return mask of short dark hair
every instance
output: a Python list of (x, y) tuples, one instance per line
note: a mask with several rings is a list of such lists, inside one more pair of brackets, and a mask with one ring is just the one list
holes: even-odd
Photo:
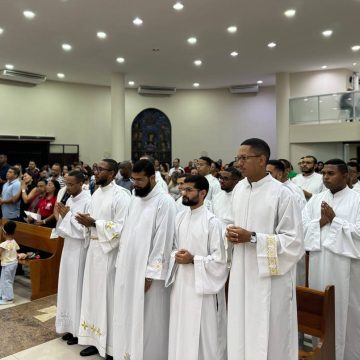
[(162, 165), (167, 173), (169, 171), (169, 167), (167, 163), (162, 163), (159, 165)]
[(349, 161), (347, 164), (348, 167), (352, 167), (356, 168), (356, 171), (359, 172), (360, 172), (360, 164), (354, 161)]
[(152, 156), (145, 154), (143, 155), (139, 158), (143, 158), (141, 160), (147, 159), (149, 161), (154, 165), (155, 164), (155, 160)]
[(144, 172), (147, 177), (151, 177), (149, 176), (155, 175), (155, 169), (153, 164), (151, 161), (144, 159), (140, 160), (138, 160), (134, 165), (133, 167), (132, 172), (137, 173)]
[(307, 155), (303, 158), (312, 158), (315, 165), (316, 163), (317, 165), (317, 158), (315, 156), (311, 155)]
[(59, 166), (61, 170), (62, 168), (62, 167), (60, 163), (56, 162), (57, 163), (53, 163), (52, 166)]
[(221, 170), (221, 165), (217, 162), (213, 161), (212, 164), (214, 164), (216, 169), (219, 170)]
[(253, 149), (254, 149), (257, 154), (260, 155), (264, 155), (266, 158), (266, 160), (269, 160), (270, 156), (270, 148), (268, 144), (263, 140), (258, 138), (250, 138), (241, 143), (241, 145), (245, 145), (249, 146)]
[(178, 158), (174, 158), (174, 160), (177, 160), (180, 164), (180, 159)]
[(13, 235), (15, 232), (16, 227), (16, 223), (13, 221), (10, 221), (6, 222), (3, 226), (3, 228), (6, 234), (11, 235)]
[(230, 173), (233, 178), (237, 179), (241, 179), (242, 177), (241, 173), (235, 168), (233, 167), (228, 167), (225, 171)]
[(107, 163), (108, 166), (110, 171), (114, 171), (114, 177), (117, 174), (118, 170), (118, 163), (113, 159), (103, 159), (102, 161)]
[(209, 183), (207, 179), (203, 176), (199, 175), (190, 175), (186, 177), (184, 183), (194, 183), (194, 187), (198, 190), (206, 190), (206, 193), (208, 193), (209, 187)]
[(280, 161), (284, 164), (285, 169), (292, 169), (292, 165), (290, 161), (286, 159), (277, 159)]
[(274, 166), (275, 168), (276, 169), (280, 171), (285, 172), (285, 166), (283, 162), (279, 160), (271, 159), (273, 160), (268, 160), (268, 163), (266, 164)]
[(344, 173), (348, 173), (348, 167), (344, 160), (334, 158), (336, 159), (331, 159), (325, 162), (324, 165), (333, 165), (337, 166), (337, 167), (341, 173), (346, 174)]
[(183, 178), (188, 176), (188, 174), (182, 172), (178, 173), (178, 174), (177, 178), (180, 179), (178, 178)]
[(11, 170), (12, 170), (16, 176), (17, 178), (20, 174), (20, 169), (18, 167), (12, 166), (8, 169)]
[(200, 161), (200, 159), (205, 161), (209, 167), (210, 165), (211, 167), (211, 163), (214, 161), (212, 159), (206, 156), (203, 156), (199, 158)]
[(71, 176), (75, 178), (77, 182), (78, 183), (83, 182), (85, 181), (85, 177), (84, 173), (78, 170), (73, 170), (68, 173), (68, 176)]

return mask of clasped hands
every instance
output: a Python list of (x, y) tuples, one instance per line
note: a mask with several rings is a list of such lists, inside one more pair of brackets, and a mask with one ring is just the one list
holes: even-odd
[(56, 206), (57, 210), (61, 216), (63, 219), (69, 211), (70, 209), (69, 207), (64, 205), (63, 203), (59, 202)]
[(226, 231), (226, 236), (228, 240), (234, 244), (236, 244), (250, 242), (252, 233), (249, 231), (240, 227), (232, 225), (228, 225)]
[(333, 209), (329, 205), (329, 204), (324, 201), (321, 204), (321, 210), (320, 227), (322, 227), (327, 224), (331, 223), (336, 215)]
[(184, 249), (180, 249), (175, 255), (175, 260), (177, 264), (188, 264), (193, 263), (194, 257), (190, 252)]
[(91, 227), (95, 226), (96, 221), (91, 216), (90, 218), (90, 214), (81, 213), (77, 213), (75, 216), (75, 218), (80, 224), (85, 226), (86, 227)]

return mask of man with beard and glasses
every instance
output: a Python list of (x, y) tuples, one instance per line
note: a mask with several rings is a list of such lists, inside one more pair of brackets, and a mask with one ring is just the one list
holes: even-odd
[(303, 158), (301, 164), (301, 168), (302, 174), (299, 174), (291, 179), (295, 184), (302, 188), (306, 199), (309, 200), (313, 194), (317, 194), (325, 190), (322, 179), (322, 175), (315, 172), (317, 164), (317, 160), (313, 155), (308, 155)]
[(218, 219), (203, 204), (210, 185), (204, 176), (187, 176), (182, 190), (183, 196), (183, 204), (188, 207), (177, 215), (175, 223), (175, 238), (167, 277), (166, 286), (173, 284), (171, 292), (170, 306), (169, 350), (168, 359), (177, 360), (222, 360), (227, 359), (222, 344), (222, 337), (219, 319), (219, 314), (226, 316), (224, 301), (221, 307), (217, 300), (217, 295), (224, 292), (224, 287), (228, 274), (221, 225)]
[(132, 180), (134, 184), (134, 191), (121, 238), (116, 265), (114, 313), (114, 359), (119, 360), (127, 359), (146, 360), (167, 360), (168, 344), (169, 310), (169, 290), (164, 285), (171, 253), (175, 226), (176, 207), (173, 198), (162, 190), (160, 182), (156, 183), (154, 165), (149, 160), (143, 159), (135, 163), (132, 172)]
[(331, 284), (335, 285), (335, 317), (336, 329), (336, 360), (355, 360), (360, 359), (360, 344), (359, 340), (360, 328), (360, 289), (359, 285), (360, 271), (360, 195), (347, 187), (348, 173), (348, 167), (344, 161), (339, 159), (333, 159), (326, 162), (322, 171), (324, 184), (327, 190), (312, 197), (303, 210), (304, 238), (306, 250), (310, 251), (309, 272), (309, 287), (323, 291), (327, 285)]
[(111, 159), (104, 159), (98, 163), (94, 170), (96, 182), (99, 186), (91, 198), (88, 213), (77, 213), (75, 219), (85, 227), (85, 239), (89, 244), (86, 260), (84, 274), (81, 310), (79, 335), (78, 340), (79, 344), (90, 346), (80, 352), (80, 356), (89, 356), (99, 352), (101, 356), (111, 359), (113, 352), (112, 336), (114, 287), (115, 273), (115, 262), (122, 230), (130, 201), (129, 191), (115, 184), (114, 179), (118, 171), (118, 165), (116, 161)]

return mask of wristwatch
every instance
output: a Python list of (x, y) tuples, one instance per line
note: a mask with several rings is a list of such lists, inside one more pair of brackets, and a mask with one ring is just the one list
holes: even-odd
[(250, 243), (254, 243), (253, 244), (257, 243), (257, 241), (256, 232), (251, 232), (251, 234)]

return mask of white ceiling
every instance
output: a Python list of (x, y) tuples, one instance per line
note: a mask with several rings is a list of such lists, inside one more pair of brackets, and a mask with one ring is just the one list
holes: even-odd
[[(193, 82), (200, 82), (200, 88), (215, 88), (233, 85), (254, 83), (261, 78), (265, 85), (274, 84), (275, 72), (292, 72), (318, 70), (325, 64), (330, 68), (344, 68), (359, 70), (359, 66), (352, 66), (353, 61), (360, 65), (360, 52), (354, 53), (350, 47), (360, 43), (359, 17), (360, 13), (360, 0), (183, 0), (184, 9), (179, 12), (173, 9), (174, 0), (0, 0), (0, 27), (5, 30), (0, 36), (0, 69), (10, 62), (16, 69), (46, 74), (50, 80), (58, 80), (56, 74), (60, 72), (67, 76), (63, 81), (104, 85), (110, 85), (111, 72), (124, 72), (127, 81), (134, 80), (139, 85), (174, 86), (178, 88), (192, 88)], [(286, 18), (283, 12), (292, 7), (298, 11), (293, 19)], [(22, 14), (24, 10), (32, 10), (37, 14), (33, 20), (27, 20)], [(199, 40), (195, 46), (190, 46), (185, 39), (194, 35)], [(335, 32), (328, 40), (322, 36), (321, 31), (331, 29)], [(105, 31), (108, 35), (107, 40), (99, 40), (96, 36), (97, 31)], [(61, 43), (70, 43), (73, 47), (72, 52), (63, 52)], [(132, 21), (138, 15), (145, 22), (139, 27), (134, 26)], [(235, 25), (239, 28), (236, 34), (229, 34), (226, 30), (229, 25)], [(199, 68), (193, 65), (194, 59), (201, 59), (204, 64)], [(266, 44), (274, 40), (279, 46), (270, 50)], [(119, 55), (126, 59), (125, 64), (118, 64), (115, 60)], [(240, 55), (234, 59), (229, 53), (236, 50)], [(159, 52), (153, 52), (152, 48), (159, 48)]]

